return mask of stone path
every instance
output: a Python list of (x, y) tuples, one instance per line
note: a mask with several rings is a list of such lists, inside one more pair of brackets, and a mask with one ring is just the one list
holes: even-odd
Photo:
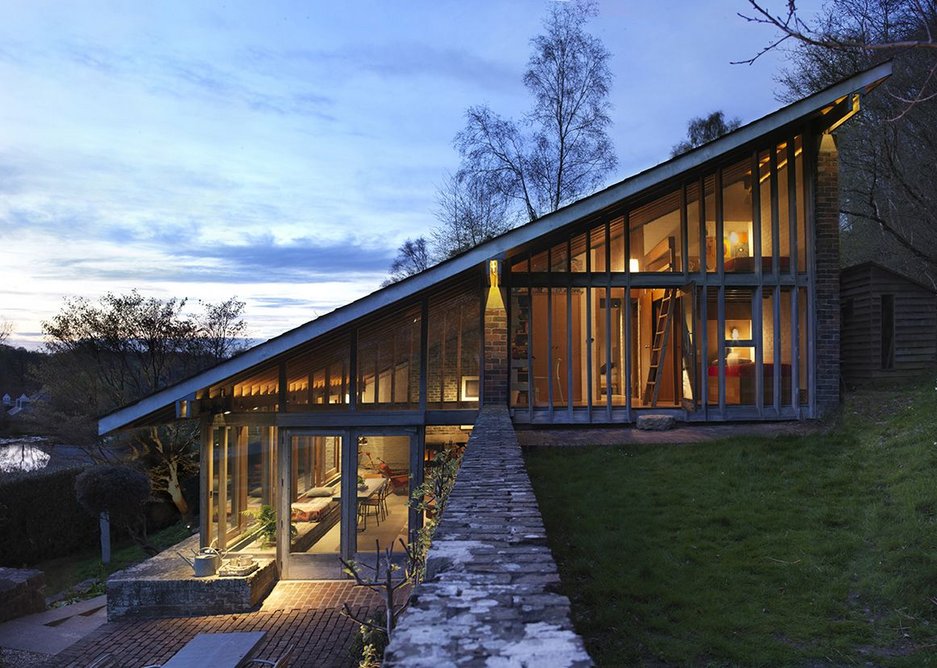
[(330, 581), (326, 582), (279, 582), (257, 612), (213, 616), (121, 621), (106, 623), (88, 636), (50, 659), (46, 665), (74, 668), (83, 668), (101, 655), (109, 654), (117, 661), (117, 665), (137, 668), (143, 665), (163, 663), (197, 634), (205, 632), (260, 631), (268, 632), (254, 653), (254, 658), (277, 658), (291, 646), (295, 647), (290, 665), (294, 667), (342, 667), (358, 665), (349, 652), (357, 633), (357, 624), (340, 613), (341, 604), (346, 601), (356, 613), (365, 615), (377, 608), (377, 597), (370, 592), (349, 582)]

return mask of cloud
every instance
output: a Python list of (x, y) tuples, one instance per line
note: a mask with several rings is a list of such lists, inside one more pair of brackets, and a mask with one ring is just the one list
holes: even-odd
[(39, 261), (33, 270), (35, 276), (47, 279), (69, 280), (78, 277), (85, 281), (119, 282), (141, 284), (168, 283), (282, 283), (289, 284), (323, 282), (344, 283), (377, 282), (385, 275), (393, 255), (389, 249), (367, 246), (350, 237), (342, 241), (325, 241), (308, 238), (285, 243), (276, 242), (271, 238), (257, 238), (251, 244), (239, 245), (226, 244), (222, 241), (212, 244), (195, 244), (177, 235), (173, 241), (160, 244), (135, 244), (135, 251), (127, 260), (121, 259), (120, 244), (113, 239), (109, 248), (104, 243), (88, 244), (98, 251), (93, 254), (78, 254)]
[(520, 85), (521, 70), (496, 61), (478, 56), (465, 49), (437, 46), (415, 42), (399, 42), (375, 44), (362, 43), (331, 49), (291, 49), (279, 50), (255, 47), (245, 49), (243, 61), (246, 66), (266, 75), (293, 69), (312, 67), (331, 74), (333, 78), (360, 76), (364, 73), (411, 82), (415, 78), (430, 78), (443, 79), (455, 85), (470, 84), (492, 90), (515, 91)]

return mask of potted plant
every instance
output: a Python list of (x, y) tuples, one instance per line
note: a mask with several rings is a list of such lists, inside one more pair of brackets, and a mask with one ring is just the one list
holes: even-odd
[[(271, 505), (263, 504), (257, 516), (245, 510), (248, 521), (257, 521), (257, 531), (263, 539), (262, 546), (267, 547), (275, 545), (276, 541), (277, 527), (277, 517), (276, 512)], [(298, 532), (294, 524), (290, 524), (290, 531), (291, 538), (296, 536)]]

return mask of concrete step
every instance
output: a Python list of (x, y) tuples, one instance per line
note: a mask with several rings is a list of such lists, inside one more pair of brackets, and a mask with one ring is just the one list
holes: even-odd
[(23, 650), (46, 654), (56, 654), (83, 638), (86, 634), (41, 625), (24, 623), (14, 620), (0, 626), (0, 646), (7, 648)]
[(20, 621), (29, 621), (30, 623), (47, 624), (53, 623), (78, 615), (82, 615), (96, 611), (102, 608), (106, 607), (107, 600), (106, 595), (101, 595), (96, 597), (31, 615), (20, 618)]
[(102, 596), (70, 605), (15, 619), (0, 625), (0, 647), (29, 651), (53, 655), (58, 653), (85, 637), (106, 622), (106, 596)]
[(70, 618), (52, 628), (58, 631), (65, 633), (78, 633), (82, 637), (89, 634), (100, 626), (106, 623), (106, 612), (104, 616), (95, 613), (88, 615), (78, 615)]

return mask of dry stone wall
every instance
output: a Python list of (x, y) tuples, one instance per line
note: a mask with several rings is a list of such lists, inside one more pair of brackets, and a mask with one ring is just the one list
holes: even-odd
[(559, 575), (547, 543), (544, 526), (506, 406), (490, 406), (482, 409), (476, 422), (449, 503), (437, 529), (428, 557), (426, 580), (417, 588), (386, 652), (384, 666), (548, 666), (555, 667), (593, 665), (570, 621), (568, 598), (558, 593)]

